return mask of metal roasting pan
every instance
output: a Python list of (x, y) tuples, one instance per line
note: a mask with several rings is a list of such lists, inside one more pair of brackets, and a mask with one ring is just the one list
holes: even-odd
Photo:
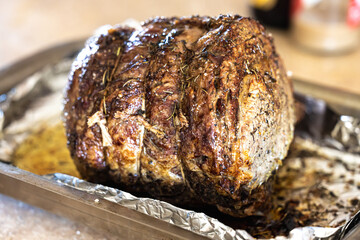
[[(145, 235), (147, 239), (208, 239), (197, 234), (139, 212), (127, 208), (106, 200), (100, 202), (96, 201), (96, 196), (68, 187), (51, 180), (20, 169), (9, 164), (0, 162), (0, 193), (4, 194), (48, 211), (85, 224), (98, 230), (104, 233), (105, 236), (127, 236), (127, 239), (143, 239)], [(49, 64), (54, 64), (64, 58), (68, 57), (75, 56), (84, 45), (85, 40), (81, 39), (50, 48), (17, 62), (0, 70), (0, 94), (8, 91), (14, 86), (22, 81), (27, 77)], [(297, 92), (309, 95), (326, 101), (331, 108), (340, 114), (349, 115), (360, 117), (360, 95), (355, 94), (295, 79), (293, 78), (294, 88)], [(343, 238), (348, 240), (357, 239), (360, 235), (360, 227), (359, 225)]]

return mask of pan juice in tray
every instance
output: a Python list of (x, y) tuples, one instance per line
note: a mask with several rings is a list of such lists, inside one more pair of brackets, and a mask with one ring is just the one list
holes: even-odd
[[(359, 210), (360, 185), (359, 180), (359, 163), (351, 162), (347, 159), (340, 159), (325, 151), (309, 139), (305, 140), (297, 135), (291, 147), (289, 155), (284, 161), (284, 165), (278, 170), (272, 192), (272, 207), (268, 215), (242, 218), (235, 218), (219, 212), (211, 206), (203, 207), (192, 207), (198, 211), (203, 212), (236, 229), (243, 229), (249, 232), (252, 236), (265, 238), (280, 235), (286, 235), (293, 229), (297, 227), (313, 226), (324, 227), (337, 227), (342, 225), (355, 213)], [(44, 125), (24, 139), (15, 150), (12, 159), (13, 164), (23, 169), (40, 175), (44, 175), (58, 172), (77, 177), (80, 177), (67, 149), (64, 126), (60, 122), (52, 126)], [(299, 129), (303, 128), (308, 123), (304, 122), (299, 124)], [(299, 134), (310, 134), (301, 130)]]

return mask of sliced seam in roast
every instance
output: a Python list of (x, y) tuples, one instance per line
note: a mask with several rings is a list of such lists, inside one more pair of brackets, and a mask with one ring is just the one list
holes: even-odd
[(178, 18), (156, 18), (145, 23), (139, 29), (115, 28), (87, 45), (85, 61), (81, 54), (73, 67), (66, 95), (65, 118), (70, 150), (82, 175), (90, 180), (109, 180), (135, 189), (139, 186), (152, 195), (159, 197), (176, 196), (177, 202), (194, 197), (206, 203), (216, 205), (222, 211), (235, 215), (248, 215), (259, 214), (268, 207), (271, 184), (269, 178), (285, 156), (292, 138), (294, 121), (292, 89), (281, 60), (276, 53), (271, 39), (260, 24), (254, 20), (237, 16), (219, 16), (218, 18), (202, 17)]

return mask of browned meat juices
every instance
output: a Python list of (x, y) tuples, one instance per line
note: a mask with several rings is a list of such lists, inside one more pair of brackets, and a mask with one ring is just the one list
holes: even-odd
[(261, 214), (268, 207), (272, 172), (276, 170), (285, 156), (293, 136), (293, 125), (294, 121), (292, 88), (281, 60), (276, 53), (271, 38), (260, 24), (254, 20), (237, 16), (218, 16), (220, 17), (158, 18), (150, 20), (137, 29), (122, 27), (112, 28), (90, 39), (74, 63), (66, 93), (64, 113), (70, 152), (82, 176), (91, 181), (102, 182), (111, 181), (130, 189), (143, 189), (152, 195), (161, 198), (173, 197), (175, 202), (197, 199), (203, 202), (217, 206), (221, 211), (238, 216)]

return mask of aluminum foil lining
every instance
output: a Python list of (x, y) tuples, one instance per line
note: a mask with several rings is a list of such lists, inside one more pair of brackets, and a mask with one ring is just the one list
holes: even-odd
[(331, 137), (340, 144), (336, 144), (339, 148), (348, 152), (360, 154), (360, 120), (350, 116), (341, 116), (339, 121), (331, 133)]
[[(336, 121), (329, 134), (315, 133), (316, 137), (312, 138), (313, 134), (303, 134), (308, 137), (303, 138), (297, 137), (290, 155), (279, 172), (279, 179), (289, 172), (300, 174), (305, 174), (308, 169), (320, 172), (329, 178), (320, 187), (333, 195), (342, 196), (337, 198), (337, 203), (347, 205), (350, 198), (360, 199), (360, 169), (360, 121), (350, 116), (340, 116)], [(1, 161), (11, 162), (11, 156), (14, 150), (31, 132), (45, 124), (57, 124), (61, 118), (63, 91), (73, 59), (65, 59), (57, 64), (46, 67), (26, 79), (7, 93), (0, 96), (0, 151)], [(228, 226), (218, 220), (203, 213), (183, 209), (162, 201), (149, 198), (142, 198), (136, 197), (131, 194), (120, 190), (89, 182), (64, 174), (56, 173), (45, 177), (69, 187), (94, 195), (98, 198), (110, 201), (181, 227), (212, 239), (254, 239), (247, 231)], [(310, 226), (294, 228), (287, 237), (277, 235), (276, 239), (303, 239), (334, 239), (341, 236), (360, 222), (360, 213), (349, 212), (345, 205), (344, 212), (336, 210), (336, 217), (332, 218), (330, 222), (316, 222)], [(301, 185), (301, 181), (297, 181), (297, 185), (291, 190), (291, 194), (302, 196), (312, 194), (310, 189), (304, 190)], [(341, 183), (352, 181), (351, 188), (339, 192), (335, 189), (340, 186), (337, 178), (342, 179)], [(332, 201), (321, 197), (313, 198), (322, 203), (324, 208), (331, 208)], [(293, 196), (288, 196), (287, 189), (281, 190), (283, 200)], [(330, 171), (326, 166), (332, 163), (336, 171)], [(320, 110), (323, 111), (327, 108), (321, 107)], [(316, 207), (311, 205), (310, 211)], [(318, 204), (310, 201), (309, 204)], [(300, 156), (306, 152), (305, 157)], [(319, 122), (327, 120), (323, 118)], [(317, 223), (320, 227), (314, 227)], [(320, 102), (321, 106), (325, 104)], [(338, 174), (346, 176), (342, 177)]]
[[(236, 230), (227, 226), (215, 219), (206, 215), (206, 214), (180, 208), (174, 206), (168, 203), (162, 201), (149, 198), (138, 198), (129, 193), (116, 189), (98, 184), (95, 184), (73, 177), (63, 174), (57, 173), (46, 177), (57, 182), (65, 185), (94, 195), (101, 199), (105, 199), (109, 201), (114, 202), (126, 207), (176, 225), (182, 228), (210, 238), (211, 239), (256, 239), (243, 230)], [(316, 237), (330, 237), (339, 230), (335, 228), (305, 227), (293, 229), (288, 237), (279, 236), (274, 239), (295, 239), (300, 234), (304, 237), (301, 239), (312, 239)]]

